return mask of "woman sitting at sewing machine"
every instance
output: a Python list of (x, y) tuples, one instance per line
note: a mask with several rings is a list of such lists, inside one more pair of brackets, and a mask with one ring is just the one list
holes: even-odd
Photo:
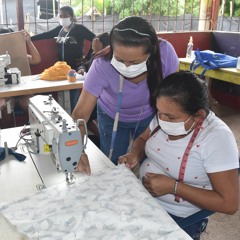
[[(128, 154), (120, 157), (119, 162), (124, 163), (131, 169), (140, 163), (140, 176), (144, 185), (151, 195), (157, 199), (161, 205), (171, 216), (178, 223), (185, 218), (204, 209), (214, 212), (219, 212), (227, 214), (233, 214), (238, 210), (239, 202), (239, 185), (238, 172), (239, 164), (237, 144), (233, 134), (227, 125), (222, 121), (209, 109), (208, 92), (207, 84), (191, 72), (178, 72), (170, 75), (164, 79), (157, 90), (157, 98), (156, 105), (158, 112), (151, 122), (148, 128), (134, 141), (132, 149)], [(208, 220), (199, 218), (197, 222), (183, 229), (195, 240), (199, 240), (201, 232), (205, 229)]]

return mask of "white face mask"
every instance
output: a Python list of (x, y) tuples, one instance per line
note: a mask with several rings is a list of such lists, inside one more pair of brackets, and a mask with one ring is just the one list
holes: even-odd
[(122, 63), (116, 60), (114, 56), (114, 54), (111, 61), (112, 66), (122, 75), (125, 77), (129, 78), (133, 78), (138, 76), (147, 71), (147, 64), (146, 66), (147, 58), (144, 62), (137, 64), (131, 65), (127, 67)]
[(72, 22), (70, 18), (60, 18), (59, 21), (60, 25), (61, 25), (65, 28), (69, 27), (70, 26)]
[(159, 124), (160, 126), (163, 131), (167, 134), (172, 136), (176, 136), (185, 135), (189, 133), (192, 129), (195, 123), (195, 121), (192, 125), (189, 130), (186, 130), (185, 127), (185, 123), (187, 123), (192, 116), (184, 122), (169, 122), (161, 120), (158, 116)]

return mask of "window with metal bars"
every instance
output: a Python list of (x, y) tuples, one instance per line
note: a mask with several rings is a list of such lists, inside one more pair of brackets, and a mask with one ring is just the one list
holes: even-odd
[(0, 25), (16, 30), (24, 28), (33, 34), (40, 33), (52, 29), (58, 25), (58, 11), (61, 6), (68, 4), (73, 7), (78, 23), (84, 25), (97, 34), (101, 32), (110, 31), (117, 21), (127, 16), (136, 15), (140, 16), (149, 20), (157, 32), (174, 32), (214, 30), (225, 31), (240, 31), (240, 1), (236, 0), (232, 1), (228, 0), (218, 0), (214, 1), (210, 0), (69, 0), (0, 0)]

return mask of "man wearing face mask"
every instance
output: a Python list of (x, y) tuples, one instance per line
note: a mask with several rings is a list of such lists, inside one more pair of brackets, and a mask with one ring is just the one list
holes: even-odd
[[(179, 62), (178, 58), (174, 49), (170, 43), (162, 39), (158, 39), (156, 32), (150, 23), (141, 17), (133, 16), (122, 20), (114, 26), (110, 33), (110, 44), (109, 48), (104, 50), (103, 54), (94, 59), (89, 70), (84, 83), (83, 89), (72, 115), (74, 119), (85, 119), (86, 122), (97, 102), (97, 115), (100, 137), (100, 147), (104, 154), (110, 158), (117, 165), (119, 156), (127, 153), (130, 143), (130, 139), (134, 139), (145, 130), (152, 119), (156, 111), (154, 93), (157, 87), (165, 76), (177, 71)], [(78, 168), (80, 172), (91, 173), (86, 154), (82, 154)], [(81, 128), (83, 137), (85, 131)]]
[[(47, 32), (36, 35), (30, 38), (33, 40), (39, 40), (46, 39), (55, 38), (58, 45), (58, 60), (67, 62), (67, 64), (71, 66), (72, 69), (76, 69), (79, 65), (79, 61), (83, 58), (84, 51), (84, 40), (92, 41), (96, 34), (93, 33), (84, 26), (76, 23), (76, 18), (73, 11), (72, 7), (68, 6), (64, 6), (60, 8), (59, 17), (59, 21), (60, 25), (57, 27)], [(90, 47), (88, 54), (84, 57), (88, 60), (91, 58), (92, 50)]]

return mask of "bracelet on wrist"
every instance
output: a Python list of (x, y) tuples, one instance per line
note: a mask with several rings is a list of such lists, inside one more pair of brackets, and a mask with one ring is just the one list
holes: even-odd
[(177, 195), (178, 184), (179, 182), (180, 181), (176, 180), (174, 185), (173, 194), (176, 195)]

